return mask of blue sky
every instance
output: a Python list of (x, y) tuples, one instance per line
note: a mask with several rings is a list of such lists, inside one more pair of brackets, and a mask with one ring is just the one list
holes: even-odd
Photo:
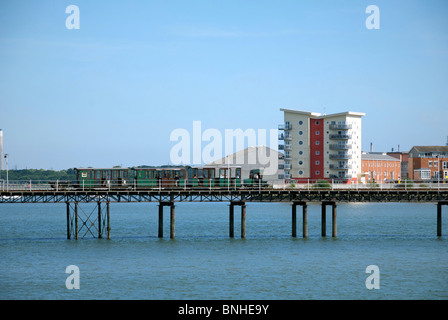
[[(224, 133), (225, 129), (275, 129), (283, 120), (282, 108), (331, 113), (347, 111), (366, 112), (363, 122), (363, 149), (368, 150), (371, 141), (375, 151), (388, 151), (400, 145), (403, 152), (415, 145), (444, 145), (448, 135), (448, 4), (447, 0), (415, 1), (348, 0), (344, 1), (201, 0), (175, 1), (36, 1), (2, 0), (0, 4), (0, 127), (4, 132), (4, 151), (10, 155), (10, 167), (60, 169), (82, 166), (129, 166), (145, 164), (161, 165), (169, 163), (170, 149), (176, 144), (170, 140), (170, 133), (179, 127), (192, 131), (193, 120), (201, 120), (203, 129), (216, 128)], [(365, 27), (366, 7), (373, 4), (380, 8), (380, 30), (369, 30)], [(80, 30), (67, 29), (65, 8), (71, 4), (78, 5), (80, 12)]]

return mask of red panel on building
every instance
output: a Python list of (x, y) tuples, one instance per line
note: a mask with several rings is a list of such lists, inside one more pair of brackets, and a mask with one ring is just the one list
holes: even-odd
[(324, 176), (324, 137), (324, 125), (323, 127), (324, 119), (310, 119), (310, 179), (322, 179)]

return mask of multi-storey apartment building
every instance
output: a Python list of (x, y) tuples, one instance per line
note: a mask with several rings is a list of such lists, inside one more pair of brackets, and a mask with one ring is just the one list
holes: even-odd
[(366, 114), (357, 112), (346, 112), (326, 115), (318, 113), (286, 109), (280, 109), (284, 114), (284, 123), (279, 126), (279, 140), (284, 143), (279, 144), (279, 150), (285, 150), (284, 164), (285, 178), (301, 182), (322, 179), (348, 183), (356, 180), (361, 172), (361, 118)]
[(408, 168), (408, 175), (411, 180), (430, 180), (444, 182), (448, 182), (448, 146), (415, 146), (409, 151)]

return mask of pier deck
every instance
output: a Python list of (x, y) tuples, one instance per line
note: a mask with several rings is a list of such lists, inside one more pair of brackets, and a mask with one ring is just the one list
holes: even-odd
[[(303, 219), (302, 223), (304, 239), (308, 236), (307, 225), (307, 208), (309, 204), (320, 203), (322, 208), (321, 213), (322, 236), (326, 237), (326, 206), (332, 206), (332, 237), (337, 237), (337, 204), (353, 202), (411, 202), (432, 203), (437, 204), (437, 237), (442, 236), (442, 206), (448, 206), (448, 189), (416, 189), (412, 190), (394, 189), (381, 190), (377, 189), (337, 189), (331, 190), (325, 189), (321, 190), (317, 189), (306, 190), (302, 189), (263, 189), (259, 190), (193, 189), (187, 190), (183, 189), (123, 190), (34, 190), (0, 191), (0, 203), (66, 203), (67, 212), (67, 239), (78, 239), (81, 230), (83, 233), (82, 238), (88, 234), (100, 238), (105, 237), (110, 240), (110, 203), (124, 203), (147, 202), (159, 203), (159, 220), (158, 237), (163, 238), (163, 210), (165, 206), (170, 207), (170, 238), (175, 239), (175, 204), (183, 202), (229, 202), (229, 237), (234, 237), (234, 206), (241, 206), (241, 238), (246, 238), (246, 203), (250, 202), (271, 203), (292, 203), (292, 237), (297, 237), (297, 206), (301, 206)], [(81, 216), (78, 211), (78, 206), (82, 203), (94, 203), (97, 214), (92, 213), (88, 216)], [(77, 220), (81, 220), (80, 225)]]

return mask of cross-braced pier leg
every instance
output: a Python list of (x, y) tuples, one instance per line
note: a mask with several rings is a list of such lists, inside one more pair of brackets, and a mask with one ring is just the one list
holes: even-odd
[[(67, 227), (67, 239), (73, 238), (78, 241), (80, 234), (82, 240), (88, 233), (94, 238), (103, 238), (103, 233), (105, 229), (107, 239), (110, 239), (110, 211), (109, 202), (105, 202), (106, 210), (103, 210), (104, 206), (103, 202), (98, 201), (92, 211), (85, 211), (80, 207), (78, 202), (71, 203), (66, 201)], [(95, 211), (98, 213), (95, 215)]]

